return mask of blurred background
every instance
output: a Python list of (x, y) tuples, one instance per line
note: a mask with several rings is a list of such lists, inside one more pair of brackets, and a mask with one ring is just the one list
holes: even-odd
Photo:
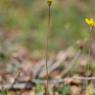
[[(10, 49), (7, 50), (12, 50), (19, 46), (23, 46), (27, 48), (31, 51), (36, 50), (42, 50), (43, 52), (45, 42), (46, 34), (46, 33), (48, 30), (48, 10), (47, 1), (45, 0), (0, 0), (0, 42), (1, 40), (0, 44), (6, 44), (6, 47)], [(49, 45), (49, 49), (52, 50), (57, 50), (64, 49), (69, 46), (75, 44), (77, 40), (84, 39), (86, 39), (88, 36), (88, 29), (87, 25), (85, 25), (84, 19), (87, 17), (91, 17), (95, 18), (95, 0), (54, 0), (51, 10), (52, 20), (51, 18), (52, 23), (52, 27), (50, 36)], [(2, 46), (3, 45), (0, 45), (0, 49)]]

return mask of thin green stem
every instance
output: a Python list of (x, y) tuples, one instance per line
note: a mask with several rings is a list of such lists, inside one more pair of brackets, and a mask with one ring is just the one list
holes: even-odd
[(92, 39), (93, 27), (90, 27), (89, 40), (89, 44), (88, 42), (89, 46), (89, 57), (91, 57), (91, 47)]
[(46, 81), (47, 79), (46, 88), (46, 95), (49, 95), (48, 87), (49, 89), (48, 84), (48, 75), (49, 77), (48, 72), (48, 48), (49, 38), (49, 34), (51, 30), (50, 24), (51, 18), (51, 6), (49, 4), (48, 14), (49, 12), (48, 17), (48, 30), (46, 40), (46, 46), (45, 47), (46, 51), (45, 49), (46, 53), (45, 55), (46, 59)]
[[(93, 37), (93, 27), (90, 27), (89, 38), (88, 46), (89, 50), (88, 52), (89, 58), (90, 59), (89, 62), (90, 63), (92, 63), (91, 50), (92, 52), (91, 47), (91, 46), (93, 38), (92, 35)], [(88, 63), (87, 69), (88, 68), (89, 71), (89, 65)]]
[[(89, 49), (88, 52), (89, 57), (90, 61), (89, 61), (91, 64), (91, 47), (92, 39), (93, 27), (90, 27), (89, 36), (88, 49)], [(87, 87), (88, 83), (88, 81), (85, 81), (85, 87)], [(88, 71), (90, 68), (89, 67), (89, 63), (87, 66)]]

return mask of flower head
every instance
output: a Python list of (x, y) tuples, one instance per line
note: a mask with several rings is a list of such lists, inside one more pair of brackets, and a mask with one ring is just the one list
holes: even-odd
[(93, 18), (86, 18), (85, 21), (90, 27), (95, 27), (95, 20), (94, 22)]
[(48, 0), (48, 5), (50, 6), (52, 4), (53, 0)]

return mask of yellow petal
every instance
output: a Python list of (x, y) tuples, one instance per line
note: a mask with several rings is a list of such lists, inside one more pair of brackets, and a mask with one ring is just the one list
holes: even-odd
[(93, 26), (95, 26), (95, 21), (93, 21)]
[(95, 20), (94, 22), (94, 27), (95, 25)]
[(94, 24), (92, 23), (94, 22), (92, 18), (90, 18), (90, 24)]
[(90, 19), (86, 18), (85, 21), (88, 25), (91, 24), (90, 21)]
[(95, 26), (95, 22), (91, 17), (90, 22), (90, 24), (92, 27)]

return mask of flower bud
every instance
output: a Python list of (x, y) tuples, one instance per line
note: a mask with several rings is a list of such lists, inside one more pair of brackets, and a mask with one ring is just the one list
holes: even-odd
[(54, 0), (48, 0), (48, 5), (51, 6), (51, 5), (53, 1)]

